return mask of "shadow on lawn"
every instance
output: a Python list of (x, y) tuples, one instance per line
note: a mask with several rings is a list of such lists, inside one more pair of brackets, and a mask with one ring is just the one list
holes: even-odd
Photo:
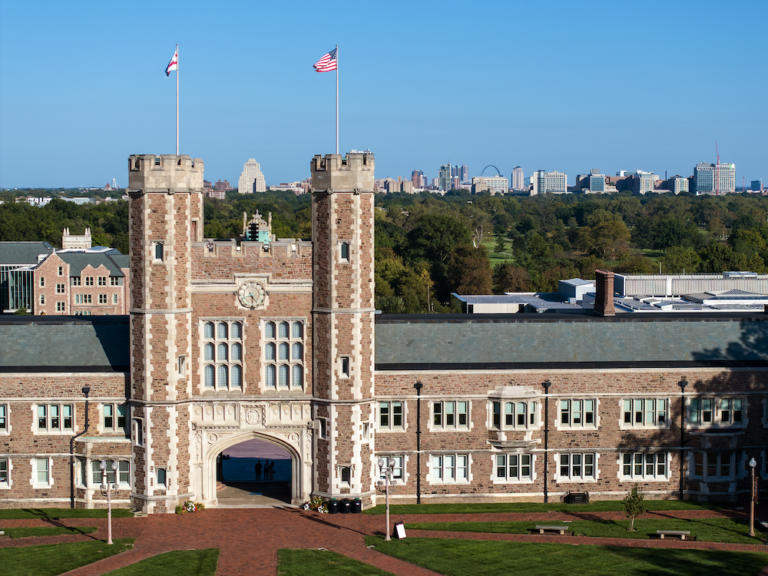
[(21, 509), (24, 511), (44, 521), (53, 527), (66, 528), (86, 537), (93, 540), (101, 540), (94, 536), (99, 532), (99, 528), (93, 533), (89, 533), (83, 532), (78, 526), (68, 526), (62, 522), (62, 519), (51, 517), (44, 509)]
[(763, 568), (768, 564), (768, 558), (767, 554), (725, 552), (699, 549), (682, 551), (678, 549), (675, 554), (671, 549), (658, 550), (657, 554), (648, 554), (649, 549), (645, 548), (615, 547), (606, 547), (614, 554), (628, 563), (635, 562), (642, 562), (649, 566), (642, 568), (633, 565), (631, 572), (632, 576), (669, 576), (702, 574), (707, 573), (722, 576), (758, 576)]

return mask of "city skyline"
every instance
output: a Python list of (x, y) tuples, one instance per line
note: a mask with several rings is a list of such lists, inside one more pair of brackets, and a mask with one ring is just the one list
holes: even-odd
[[(408, 32), (396, 25), (407, 6), (360, 6), (358, 10), (327, 14), (301, 9), (293, 11), (289, 22), (279, 6), (187, 4), (181, 12), (171, 3), (158, 3), (151, 19), (113, 5), (71, 7), (0, 3), (0, 65), (4, 89), (0, 101), (0, 187), (99, 186), (122, 174), (125, 155), (150, 150), (171, 154), (175, 145), (175, 81), (162, 74), (169, 55), (179, 42), (181, 152), (207, 159), (210, 176), (235, 182), (247, 158), (257, 158), (272, 184), (308, 177), (307, 159), (319, 150), (330, 152), (334, 146), (334, 74), (315, 75), (311, 63), (338, 43), (340, 48), (340, 151), (371, 149), (379, 159), (380, 174), (407, 176), (416, 168), (435, 178), (441, 164), (454, 157), (476, 169), (494, 163), (508, 179), (517, 164), (528, 174), (541, 169), (576, 174), (592, 166), (603, 166), (606, 173), (637, 169), (688, 176), (696, 162), (716, 162), (715, 139), (723, 161), (735, 163), (747, 182), (765, 178), (765, 145), (761, 137), (768, 115), (758, 98), (768, 85), (765, 74), (754, 68), (754, 55), (761, 50), (759, 35), (743, 34), (743, 24), (768, 17), (768, 5), (756, 3), (735, 6), (715, 20), (715, 4), (677, 5), (646, 3), (639, 14), (635, 7), (595, 2), (590, 9), (559, 2), (549, 7), (498, 3), (491, 12), (497, 17), (532, 23), (547, 14), (549, 40), (538, 43), (535, 27), (521, 25), (514, 33), (467, 45), (436, 45), (430, 35)], [(423, 76), (423, 70), (437, 70), (447, 59), (478, 77), (499, 76), (498, 69), (515, 69), (515, 75), (501, 76), (493, 90), (447, 90), (435, 80), (410, 84), (397, 94), (384, 89), (391, 77)], [(655, 98), (634, 88), (618, 90), (607, 82), (599, 92), (578, 89), (585, 71), (596, 71), (617, 78), (648, 72), (659, 82)], [(665, 89), (699, 69), (703, 60), (713, 69), (728, 69), (732, 90)], [(447, 24), (451, 10), (434, 10), (435, 4), (407, 5), (410, 19)], [(522, 83), (543, 69), (558, 77), (559, 90), (540, 92)], [(636, 42), (611, 33), (616, 24), (630, 21), (646, 30), (645, 42)], [(467, 32), (491, 17), (487, 10), (461, 8)], [(398, 43), (370, 44), (371, 29), (394, 29)], [(609, 32), (593, 37), (578, 35), (577, 30), (592, 24), (596, 16)], [(712, 33), (739, 38), (739, 43), (703, 44), (699, 38)], [(241, 33), (256, 16), (264, 25), (258, 36)], [(199, 40), (231, 28), (228, 42)]]

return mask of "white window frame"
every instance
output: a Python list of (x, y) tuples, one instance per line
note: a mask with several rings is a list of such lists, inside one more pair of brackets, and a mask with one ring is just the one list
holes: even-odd
[(665, 481), (669, 480), (670, 476), (669, 467), (670, 459), (668, 451), (647, 451), (643, 452), (620, 452), (618, 462), (620, 479), (626, 481), (644, 480)]
[(65, 294), (66, 292), (66, 284), (61, 283), (57, 283), (56, 286), (56, 294)]
[[(125, 433), (128, 420), (128, 414), (129, 408), (127, 404), (113, 403), (103, 403), (101, 406), (101, 417), (100, 426), (102, 431), (109, 432), (118, 432), (122, 431)], [(108, 406), (111, 410), (112, 426), (107, 426), (107, 410)], [(124, 425), (119, 427), (120, 409), (122, 406), (123, 412), (122, 417), (124, 421)]]
[[(556, 427), (558, 430), (565, 429), (594, 429), (598, 427), (598, 410), (599, 402), (597, 398), (559, 398), (556, 411), (557, 417), (557, 423)], [(592, 411), (587, 411), (587, 403), (592, 401)], [(592, 422), (587, 422), (587, 414), (592, 413)], [(568, 422), (563, 421), (564, 416), (567, 412), (568, 418)], [(580, 422), (574, 423), (577, 413), (579, 417)], [(567, 410), (564, 409), (563, 403), (567, 403)], [(576, 403), (581, 403), (579, 408)]]
[(98, 297), (98, 303), (99, 305), (103, 305), (108, 304), (108, 295), (106, 294), (99, 294)]
[(351, 368), (352, 364), (351, 360), (351, 356), (347, 355), (341, 355), (338, 360), (339, 362), (339, 368), (338, 373), (340, 379), (347, 379), (351, 378)]
[[(383, 432), (402, 432), (406, 430), (406, 411), (407, 403), (404, 401), (380, 401), (377, 405), (377, 430)], [(396, 424), (396, 415), (395, 408), (399, 408), (400, 425)], [(383, 418), (387, 418), (387, 422), (383, 423)]]
[[(208, 318), (200, 320), (201, 352), (201, 391), (243, 391), (245, 387), (245, 364), (244, 360), (245, 348), (245, 318)], [(234, 368), (239, 368), (240, 374), (240, 386), (234, 386), (232, 376)], [(213, 367), (213, 386), (208, 385), (207, 371), (209, 367)], [(222, 367), (226, 370), (227, 380), (226, 385), (221, 385), (220, 376)], [(207, 338), (205, 331), (208, 324), (213, 324), (213, 338)], [(240, 347), (240, 359), (233, 359), (232, 352), (236, 345)], [(206, 351), (208, 346), (213, 346), (213, 359), (206, 359)], [(233, 336), (233, 327), (239, 323), (240, 337)], [(226, 358), (222, 359), (219, 354), (222, 345), (226, 347)], [(226, 337), (220, 336), (220, 325), (226, 325)]]
[[(348, 464), (346, 465), (339, 465), (337, 468), (338, 477), (339, 485), (342, 487), (351, 487), (353, 478), (353, 466)], [(347, 475), (347, 479), (345, 481), (344, 479), (345, 470)]]
[(318, 439), (328, 440), (328, 418), (324, 417), (317, 417), (316, 419), (318, 423)]
[(112, 297), (113, 302), (112, 303), (116, 305), (117, 303), (118, 305), (118, 295), (117, 293), (113, 293), (113, 299)]
[(72, 277), (71, 278), (71, 285), (74, 286), (78, 286), (78, 287), (82, 285), (81, 277), (79, 276), (74, 276)]
[[(161, 488), (167, 490), (169, 486), (169, 482), (168, 473), (167, 469), (163, 467), (158, 467), (155, 472), (155, 484), (157, 488)], [(161, 483), (160, 478), (162, 472), (162, 481)]]
[(133, 417), (132, 421), (132, 436), (133, 440), (137, 446), (144, 446), (145, 440), (144, 435), (143, 424), (144, 419), (141, 417)]
[[(12, 462), (12, 458), (8, 456), (0, 458), (0, 490), (5, 489), (10, 489), (13, 483), (12, 474), (13, 465)], [(5, 481), (2, 481), (2, 475), (3, 471), (5, 474)]]
[(107, 277), (101, 276), (99, 276), (98, 279), (97, 284), (99, 287), (106, 286), (107, 286)]
[[(492, 454), (492, 474), (491, 479), (494, 484), (532, 484), (536, 478), (535, 468), (536, 458), (535, 454), (520, 452), (512, 452), (508, 453), (500, 453)], [(500, 468), (504, 468), (504, 475), (500, 477), (498, 473)], [(509, 473), (513, 468), (517, 471), (515, 477)], [(526, 467), (528, 468), (528, 475), (523, 475)]]
[[(667, 428), (671, 425), (670, 410), (670, 398), (641, 397), (630, 397), (620, 399), (620, 429), (635, 428)], [(658, 420), (662, 414), (664, 418), (663, 421)], [(640, 420), (636, 420), (639, 414)], [(650, 410), (648, 406), (653, 406)]]
[[(75, 417), (76, 413), (76, 404), (58, 403), (53, 403), (49, 404), (32, 404), (33, 416), (32, 430), (35, 435), (70, 435), (75, 433), (76, 427)], [(70, 413), (71, 425), (68, 429), (64, 427), (65, 421), (65, 408), (69, 408)], [(41, 416), (39, 410), (42, 406), (45, 410), (44, 416), (46, 424), (45, 429), (39, 426)], [(52, 407), (56, 407), (57, 416), (52, 416)], [(58, 418), (58, 427), (53, 427), (54, 418)]]
[(120, 285), (119, 280), (120, 280), (119, 277), (115, 276), (110, 276), (110, 286), (118, 286)]
[(56, 311), (59, 312), (65, 312), (66, 310), (66, 306), (65, 302), (61, 301), (57, 301), (59, 302), (56, 302)]
[(58, 266), (57, 272), (58, 270), (58, 276), (63, 276), (63, 266)]
[[(491, 401), (490, 409), (491, 419), (489, 425), (489, 429), (496, 430), (515, 430), (538, 429), (538, 402), (533, 400), (517, 399), (495, 399)], [(521, 415), (519, 411), (519, 406), (524, 406), (524, 411)], [(524, 422), (520, 425), (520, 415)], [(509, 423), (511, 415), (511, 424)], [(508, 412), (511, 408), (512, 412)]]
[[(347, 241), (339, 241), (339, 262), (342, 263), (347, 264), (351, 262), (351, 242)], [(344, 256), (344, 247), (346, 247), (346, 251), (347, 253), (345, 258)]]
[(9, 404), (2, 403), (0, 406), (0, 425), (3, 425), (0, 428), (0, 435), (7, 435), (11, 433), (10, 414), (11, 410)]
[(39, 299), (40, 306), (41, 305), (45, 305), (46, 301), (45, 294), (40, 294)]
[[(690, 455), (689, 478), (693, 479), (697, 479), (708, 482), (716, 482), (735, 481), (738, 476), (737, 470), (738, 460), (736, 450), (710, 451), (695, 450)], [(722, 475), (723, 456), (727, 455), (729, 460), (728, 465), (729, 475)], [(717, 475), (713, 477), (709, 475), (710, 462), (714, 458), (714, 464)], [(696, 465), (697, 456), (702, 456), (701, 462), (702, 474), (697, 474)]]
[(41, 276), (39, 279), (39, 286), (41, 287), (45, 287), (45, 277)]
[[(49, 457), (43, 457), (41, 458), (34, 458), (30, 460), (32, 471), (32, 475), (30, 482), (34, 489), (47, 489), (53, 487), (54, 483), (53, 470), (53, 458)], [(39, 463), (46, 461), (46, 472), (47, 482), (43, 483), (39, 481)]]
[(187, 370), (186, 369), (186, 355), (181, 355), (177, 357), (177, 374), (179, 378), (185, 378)]
[[(290, 317), (271, 317), (261, 319), (260, 327), (262, 342), (262, 361), (261, 390), (268, 392), (303, 392), (307, 385), (307, 323), (306, 318)], [(288, 373), (288, 386), (280, 386), (280, 377), (281, 367), (287, 367)], [(280, 359), (280, 344), (288, 344), (288, 359)], [(280, 335), (281, 326), (284, 322), (288, 325), (288, 336), (284, 337)], [(296, 366), (301, 369), (301, 382), (297, 384), (294, 377)], [(294, 356), (294, 346), (297, 344), (301, 345), (301, 354), (299, 359)], [(274, 373), (273, 386), (268, 383), (267, 372), (271, 369)], [(296, 324), (300, 325), (300, 336), (294, 336)], [(273, 337), (268, 336), (268, 328), (271, 324), (273, 328)], [(268, 350), (274, 351), (273, 358), (269, 358)]]
[(94, 285), (93, 276), (86, 276), (85, 279), (84, 285), (87, 286), (93, 287)]
[[(392, 479), (394, 484), (397, 483), (404, 484), (406, 477), (406, 463), (405, 456), (400, 454), (392, 455), (380, 456), (380, 459), (384, 459), (384, 468), (387, 468), (393, 459), (395, 463)], [(385, 478), (382, 472), (382, 468), (379, 467), (377, 462), (376, 466), (379, 473), (379, 479), (384, 480)]]
[[(429, 430), (432, 431), (466, 431), (470, 430), (472, 426), (471, 419), (471, 400), (438, 400), (430, 402)], [(465, 416), (466, 422), (461, 425), (461, 415)], [(449, 416), (453, 416), (453, 424), (449, 423)], [(460, 411), (462, 403), (464, 404), (465, 412)], [(439, 416), (440, 422), (436, 422)]]
[[(744, 396), (706, 396), (687, 397), (686, 408), (686, 421), (690, 428), (745, 428), (747, 424), (748, 397)], [(728, 413), (728, 421), (723, 423), (722, 419), (725, 411)], [(740, 416), (740, 421), (734, 419), (737, 412)], [(737, 402), (741, 407), (740, 411), (735, 409)], [(709, 421), (704, 419), (709, 412)]]
[[(588, 483), (597, 482), (599, 475), (598, 463), (599, 453), (595, 452), (563, 452), (555, 454), (555, 481), (562, 483)], [(587, 473), (587, 466), (592, 466), (592, 474), (590, 477)], [(568, 475), (562, 475), (563, 467), (568, 467)], [(587, 464), (587, 457), (591, 457), (592, 463)], [(563, 462), (567, 457), (567, 462)]]
[[(429, 468), (429, 484), (470, 484), (472, 479), (471, 476), (471, 454), (458, 452), (460, 453), (438, 453), (430, 454), (428, 462)], [(465, 469), (465, 478), (459, 478), (459, 470)], [(464, 458), (464, 466), (460, 466), (460, 458)], [(451, 457), (453, 465), (451, 467)]]
[[(152, 254), (151, 252), (152, 264), (160, 264), (164, 263), (166, 257), (167, 257), (164, 246), (165, 242), (164, 240), (161, 240), (152, 242), (151, 246)], [(160, 249), (160, 258), (157, 257), (157, 252), (158, 246)]]

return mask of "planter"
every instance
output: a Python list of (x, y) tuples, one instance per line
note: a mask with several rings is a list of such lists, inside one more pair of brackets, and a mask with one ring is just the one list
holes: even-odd
[(339, 512), (343, 514), (349, 514), (351, 510), (351, 507), (349, 499), (345, 499), (339, 502)]
[(332, 500), (328, 502), (328, 510), (329, 514), (338, 514), (339, 512), (339, 502), (335, 500)]
[(354, 514), (360, 514), (362, 511), (362, 502), (359, 500), (354, 500), (352, 503), (352, 508), (351, 512)]

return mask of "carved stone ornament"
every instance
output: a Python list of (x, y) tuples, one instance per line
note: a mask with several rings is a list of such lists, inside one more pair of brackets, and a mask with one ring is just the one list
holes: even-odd
[(252, 281), (242, 283), (240, 286), (237, 293), (239, 302), (244, 308), (255, 309), (263, 305), (266, 296), (266, 292), (264, 286), (260, 282)]
[(211, 444), (215, 443), (218, 439), (218, 438), (217, 434), (213, 433), (209, 433), (208, 438), (208, 443)]
[(251, 407), (246, 410), (246, 414), (245, 419), (247, 424), (252, 426), (256, 426), (262, 423), (262, 407)]

